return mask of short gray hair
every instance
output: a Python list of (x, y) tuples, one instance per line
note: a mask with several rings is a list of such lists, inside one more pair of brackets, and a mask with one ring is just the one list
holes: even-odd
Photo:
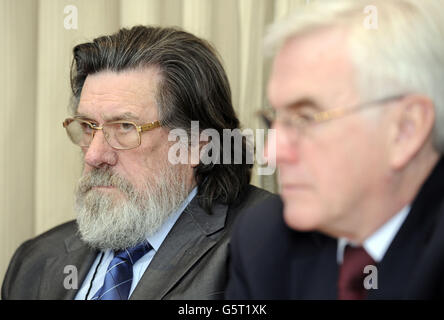
[[(434, 145), (438, 152), (444, 153), (444, 91), (443, 87), (444, 79), (444, 12), (441, 1), (433, 0), (374, 0), (370, 2), (365, 0), (319, 0), (314, 3), (302, 7), (285, 20), (271, 26), (265, 41), (267, 51), (277, 51), (288, 39), (324, 28), (335, 27), (344, 28), (350, 32), (349, 41), (349, 48), (353, 62), (358, 71), (358, 86), (363, 99), (375, 99), (390, 95), (402, 93), (417, 93), (427, 95), (434, 103), (435, 107), (436, 119), (433, 133)], [(365, 10), (370, 4), (376, 9), (377, 19), (377, 29), (367, 29), (364, 23), (367, 16)]]

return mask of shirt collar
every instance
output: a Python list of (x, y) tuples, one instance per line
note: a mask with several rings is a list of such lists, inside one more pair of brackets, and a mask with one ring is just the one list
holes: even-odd
[[(369, 255), (378, 263), (381, 261), (393, 240), (396, 235), (401, 227), (407, 216), (410, 211), (410, 206), (408, 205), (399, 212), (389, 220), (375, 232), (363, 242), (363, 246)], [(358, 246), (345, 238), (338, 238), (337, 255), (337, 260), (338, 264), (342, 264), (344, 252), (346, 245), (349, 244), (352, 246)]]
[(190, 193), (188, 196), (177, 210), (167, 218), (160, 228), (152, 235), (147, 237), (147, 240), (154, 250), (157, 252), (159, 248), (174, 225), (184, 210), (193, 199), (197, 193), (197, 185)]

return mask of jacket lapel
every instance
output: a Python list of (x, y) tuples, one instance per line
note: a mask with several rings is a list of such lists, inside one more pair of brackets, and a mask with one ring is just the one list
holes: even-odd
[(417, 275), (419, 279), (424, 279), (424, 274), (420, 274), (418, 268), (427, 252), (428, 245), (438, 223), (439, 213), (442, 209), (442, 191), (444, 188), (444, 160), (440, 159), (430, 175), (421, 188), (415, 200), (413, 201), (410, 212), (388, 249), (383, 259), (378, 266), (378, 290), (370, 290), (368, 299), (384, 299), (405, 298), (409, 297), (409, 290), (414, 282), (412, 281)]
[[(73, 235), (65, 240), (65, 247), (66, 251), (62, 254), (47, 259), (42, 276), (38, 299), (55, 300), (65, 299), (70, 300), (74, 298), (78, 290), (81, 286), (93, 262), (97, 255), (97, 251), (91, 249), (81, 241), (77, 235)], [(67, 289), (64, 284), (67, 277), (73, 281), (66, 281), (68, 285)], [(76, 289), (69, 287), (70, 284), (76, 287)]]
[(213, 207), (213, 212), (211, 215), (207, 213), (199, 206), (197, 197), (195, 197), (182, 214), (164, 241), (142, 277), (130, 298), (131, 299), (163, 299), (197, 261), (210, 249), (217, 243), (217, 237), (209, 237), (224, 228), (228, 206), (219, 204)]

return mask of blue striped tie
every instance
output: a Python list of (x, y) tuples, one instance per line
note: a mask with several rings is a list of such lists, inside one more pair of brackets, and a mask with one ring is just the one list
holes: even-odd
[(134, 247), (117, 252), (108, 267), (103, 285), (94, 296), (91, 300), (126, 300), (128, 299), (133, 277), (133, 265), (144, 255), (151, 249), (151, 247), (148, 242), (144, 241), (144, 242)]

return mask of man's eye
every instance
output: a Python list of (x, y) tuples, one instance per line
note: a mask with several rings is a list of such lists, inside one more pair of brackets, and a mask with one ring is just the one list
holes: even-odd
[[(89, 124), (85, 122), (80, 122), (80, 126), (81, 126), (83, 132), (87, 133), (91, 133), (93, 130)], [(93, 125), (94, 127), (94, 124), (90, 124)]]
[(130, 131), (134, 129), (134, 125), (130, 123), (120, 123), (119, 130), (124, 131)]
[(299, 122), (308, 123), (312, 122), (314, 119), (314, 115), (313, 111), (309, 110), (298, 110), (298, 112), (295, 112), (292, 117), (294, 119)]
[(309, 122), (313, 121), (314, 118), (312, 113), (310, 113), (306, 112), (308, 113), (301, 112), (303, 113), (299, 113), (298, 116), (301, 119), (307, 122)]

